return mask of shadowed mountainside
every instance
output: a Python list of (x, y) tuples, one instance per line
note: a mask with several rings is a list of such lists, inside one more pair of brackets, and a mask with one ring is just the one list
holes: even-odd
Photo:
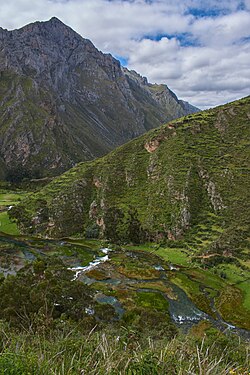
[(85, 39), (55, 17), (48, 21), (30, 24), (18, 30), (8, 31), (0, 28), (0, 163), (11, 178), (34, 177), (42, 177), (46, 175), (56, 175), (75, 165), (79, 161), (89, 160), (101, 156), (122, 144), (169, 120), (197, 111), (197, 108), (179, 100), (165, 85), (153, 85), (135, 72), (123, 68), (118, 60), (97, 50), (90, 40)]

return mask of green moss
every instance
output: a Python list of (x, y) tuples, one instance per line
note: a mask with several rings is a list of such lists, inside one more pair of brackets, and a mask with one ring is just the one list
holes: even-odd
[(244, 295), (242, 291), (238, 288), (227, 285), (227, 286), (222, 289), (219, 296), (216, 300), (216, 306), (218, 310), (221, 314), (223, 318), (227, 321), (237, 325), (238, 326), (250, 330), (249, 313), (249, 309), (247, 310), (244, 305), (243, 301)]
[(149, 308), (154, 310), (161, 311), (161, 312), (168, 311), (168, 302), (162, 295), (158, 293), (149, 292), (145, 292), (141, 291), (143, 292), (137, 292), (137, 294), (136, 303), (140, 306), (145, 308)]
[(240, 283), (237, 285), (239, 289), (243, 292), (243, 307), (249, 311), (250, 311), (250, 296), (249, 283), (249, 279), (245, 281)]
[(177, 285), (182, 289), (183, 289), (198, 308), (213, 317), (216, 318), (216, 314), (214, 312), (211, 307), (211, 304), (209, 298), (214, 296), (217, 294), (217, 290), (214, 294), (214, 291), (209, 288), (211, 287), (207, 284), (202, 284), (204, 287), (203, 291), (200, 287), (200, 283), (195, 280), (189, 279), (188, 275), (178, 272), (179, 273), (174, 273), (171, 277), (171, 281)]
[(139, 282), (134, 285), (132, 284), (129, 286), (133, 287), (133, 285), (135, 289), (151, 289), (156, 291), (161, 292), (168, 296), (168, 298), (175, 299), (176, 299), (176, 296), (170, 286), (166, 286), (163, 282), (159, 281), (155, 282)]

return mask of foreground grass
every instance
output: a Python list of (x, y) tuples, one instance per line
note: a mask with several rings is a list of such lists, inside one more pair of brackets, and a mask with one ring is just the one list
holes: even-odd
[[(108, 329), (98, 330), (93, 329), (89, 332), (81, 332), (80, 328), (67, 325), (62, 325), (60, 329), (55, 329), (45, 336), (45, 333), (35, 334), (30, 330), (29, 332), (17, 333), (3, 323), (0, 330), (0, 374), (23, 375), (72, 375), (77, 374), (100, 375), (104, 374), (117, 375), (135, 375), (186, 374), (201, 375), (205, 374), (222, 375), (230, 374), (247, 375), (249, 367), (249, 345), (243, 343), (235, 337), (227, 337), (213, 329), (207, 327), (207, 323), (203, 323), (196, 327), (190, 335), (176, 337), (169, 341), (163, 338), (159, 340), (152, 340), (150, 336), (141, 338), (137, 333), (129, 329), (112, 327)], [(206, 328), (206, 333), (204, 336), (204, 328)]]

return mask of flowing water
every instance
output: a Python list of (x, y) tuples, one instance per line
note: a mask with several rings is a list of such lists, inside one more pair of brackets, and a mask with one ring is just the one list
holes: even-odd
[(108, 253), (111, 250), (108, 248), (101, 248), (102, 253), (106, 255), (103, 256), (95, 257), (93, 261), (92, 261), (86, 266), (69, 267), (69, 269), (76, 273), (74, 277), (73, 280), (75, 280), (82, 274), (90, 271), (93, 269), (97, 268), (100, 264), (105, 262), (109, 260)]
[[(228, 329), (245, 337), (250, 338), (250, 332), (237, 328), (223, 320), (216, 311), (218, 319), (214, 319), (204, 312), (198, 309), (183, 290), (168, 279), (168, 270), (165, 269), (165, 265), (159, 263), (155, 264), (153, 257), (150, 265), (152, 270), (158, 271), (158, 277), (149, 279), (137, 278), (122, 275), (117, 272), (117, 266), (113, 264), (110, 255), (111, 249), (107, 248), (101, 248), (98, 252), (93, 250), (64, 241), (46, 240), (24, 237), (13, 238), (13, 237), (0, 234), (1, 255), (0, 258), (0, 271), (5, 277), (9, 274), (14, 275), (28, 262), (33, 262), (38, 256), (46, 256), (57, 254), (74, 273), (74, 280), (78, 279), (88, 285), (94, 284), (115, 287), (121, 287), (127, 290), (131, 288), (136, 292), (141, 291), (159, 293), (168, 300), (170, 316), (175, 324), (185, 330), (189, 329), (193, 325), (205, 319), (211, 321), (214, 325), (223, 330)], [(95, 300), (100, 303), (110, 304), (114, 309), (119, 320), (123, 316), (125, 309), (117, 298), (98, 291), (98, 285)], [(127, 252), (125, 260), (130, 258), (134, 262), (143, 263), (146, 259), (148, 267), (150, 259), (150, 254), (146, 253)], [(171, 289), (174, 298), (163, 292), (153, 288), (140, 287), (140, 283), (149, 284), (160, 282), (166, 287)], [(108, 269), (110, 275), (102, 280), (98, 280), (93, 277), (89, 277), (88, 273), (93, 270), (97, 270), (101, 267), (102, 271)], [(173, 265), (169, 265), (169, 269), (175, 272), (179, 272)], [(112, 273), (108, 267), (113, 268)]]
[(112, 296), (108, 296), (102, 293), (98, 293), (95, 298), (96, 301), (100, 303), (104, 303), (109, 304), (113, 307), (119, 319), (122, 317), (125, 311), (118, 299)]

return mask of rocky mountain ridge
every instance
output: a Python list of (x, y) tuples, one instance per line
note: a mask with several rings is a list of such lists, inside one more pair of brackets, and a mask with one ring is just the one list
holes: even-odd
[(181, 101), (164, 85), (152, 85), (136, 73), (123, 68), (118, 60), (97, 50), (89, 40), (85, 39), (55, 17), (46, 22), (35, 22), (18, 30), (8, 31), (0, 28), (0, 163), (4, 165), (7, 172), (12, 176), (31, 172), (31, 176), (56, 175), (80, 161), (93, 159), (104, 154), (123, 143), (166, 121), (197, 111), (197, 109)]

